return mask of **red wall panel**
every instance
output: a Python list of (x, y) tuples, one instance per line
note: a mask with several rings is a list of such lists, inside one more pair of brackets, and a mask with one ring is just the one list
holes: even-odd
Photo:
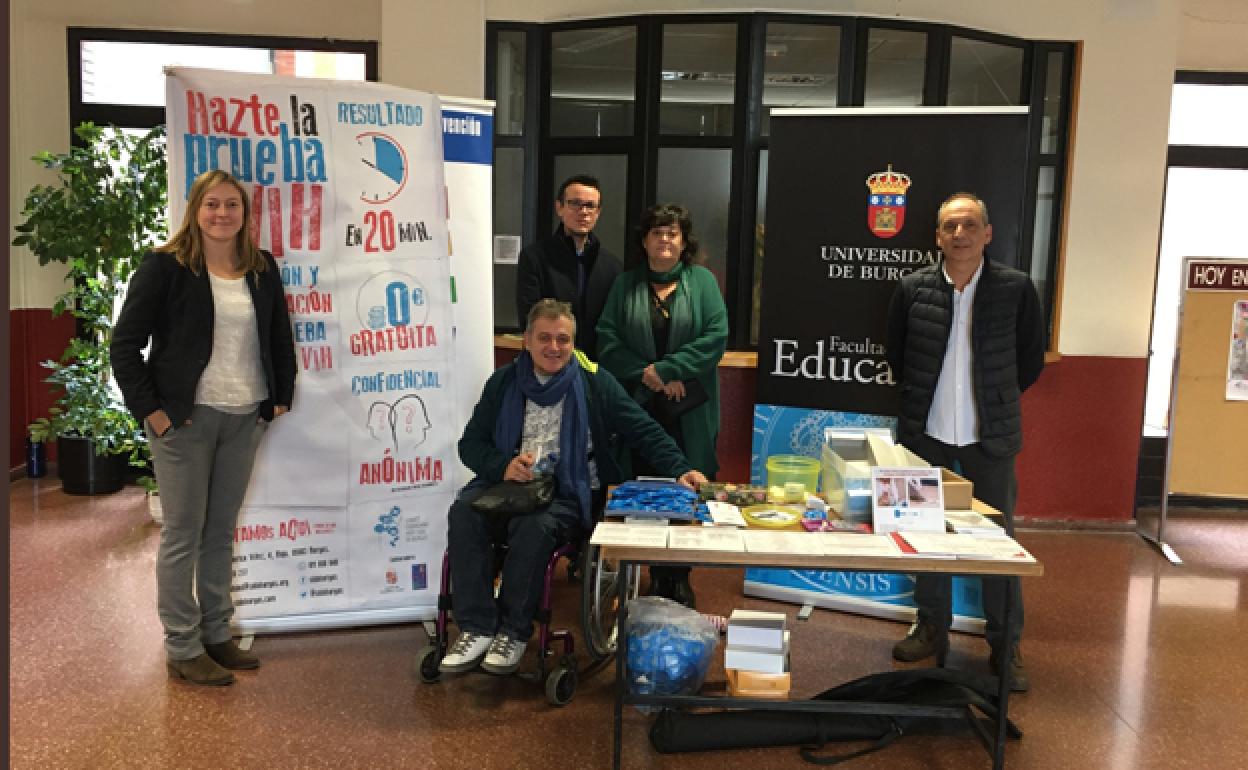
[[(48, 373), (40, 364), (47, 359), (59, 359), (74, 332), (74, 318), (67, 313), (54, 319), (49, 308), (10, 309), (10, 464), (15, 467), (24, 463), (26, 428), (29, 423), (38, 417), (46, 415), (55, 398), (50, 386), (42, 382)], [(48, 448), (49, 459), (55, 459), (55, 445)]]
[[(1133, 517), (1135, 487), (1147, 370), (1147, 359), (1069, 356), (1047, 366), (1038, 382), (1023, 398), (1025, 446), (1017, 461), (1020, 490), (1017, 513), (1022, 519), (1064, 521), (1128, 521)], [(11, 346), (10, 351), (10, 454), (12, 465), (20, 465), (25, 451), (25, 427), (35, 418), (46, 414), (54, 399), (39, 362), (59, 357), (75, 329), (72, 316), (52, 318), (50, 309), (14, 309), (10, 311)], [(748, 480), (757, 372), (751, 367), (721, 366), (721, 429), (718, 445), (721, 480)], [(514, 359), (517, 350), (495, 347), (497, 366)]]
[(1067, 356), (1047, 366), (1039, 381), (1024, 396), (1024, 448), (1018, 459), (1019, 497), (1016, 513), (1024, 519), (1104, 521), (1130, 521), (1134, 515), (1134, 499), (1147, 376), (1147, 358)]

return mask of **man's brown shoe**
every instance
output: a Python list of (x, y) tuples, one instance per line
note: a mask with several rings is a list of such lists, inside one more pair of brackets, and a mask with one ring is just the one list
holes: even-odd
[(948, 630), (916, 621), (905, 638), (894, 645), (892, 653), (894, 659), (904, 662), (914, 662), (936, 655), (938, 665), (943, 665), (949, 646)]
[(232, 639), (221, 643), (204, 645), (205, 651), (209, 657), (222, 667), (233, 670), (249, 670), (259, 668), (260, 662), (257, 656), (249, 651), (241, 650)]
[(185, 660), (167, 660), (167, 668), (171, 677), (184, 680), (198, 685), (221, 686), (232, 684), (234, 680), (233, 674), (219, 665), (206, 654), (201, 654), (197, 657)]

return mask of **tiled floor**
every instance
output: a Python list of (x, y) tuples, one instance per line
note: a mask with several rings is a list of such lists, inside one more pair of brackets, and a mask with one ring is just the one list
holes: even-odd
[[(412, 625), (258, 638), (255, 647), (265, 664), (227, 688), (195, 688), (167, 679), (154, 607), (154, 556), (158, 535), (137, 489), (102, 498), (67, 498), (54, 480), (11, 484), (11, 765), (18, 768), (205, 767), (609, 768), (611, 753), (611, 667), (585, 675), (571, 705), (553, 709), (531, 682), (472, 674), (424, 685), (410, 672), (413, 655), (426, 639), (420, 626)], [(1010, 702), (1012, 715), (1027, 735), (1006, 752), (1010, 768), (1248, 768), (1248, 574), (1247, 515), (1172, 520), (1168, 537), (1186, 564), (1174, 568), (1134, 534), (1024, 532), (1020, 539), (1045, 563), (1046, 576), (1026, 581), (1027, 621), (1024, 650), (1034, 689)], [(904, 630), (900, 624), (818, 610), (807, 623), (795, 624), (793, 669), (802, 695), (890, 666), (889, 648)], [(647, 743), (648, 719), (630, 708), (625, 714), (626, 768), (804, 767), (794, 748), (662, 756)], [(908, 736), (879, 754), (852, 761), (850, 768), (957, 768), (990, 766), (981, 748), (968, 736)], [(701, 570), (693, 575), (702, 610), (725, 613), (738, 606), (796, 608), (741, 597), (741, 572)], [(950, 664), (983, 670), (987, 651), (981, 639), (958, 636)], [(574, 601), (570, 588), (563, 588), (563, 607)]]

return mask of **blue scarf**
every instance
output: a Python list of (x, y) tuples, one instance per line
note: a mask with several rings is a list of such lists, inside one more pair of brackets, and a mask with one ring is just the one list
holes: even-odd
[(514, 363), (516, 377), (506, 388), (494, 435), (495, 448), (510, 455), (518, 448), (522, 437), (526, 399), (548, 408), (564, 400), (559, 437), (559, 456), (555, 471), (560, 496), (578, 502), (582, 524), (590, 525), (591, 512), (588, 455), (589, 422), (585, 385), (576, 360), (572, 361), (543, 385), (535, 376), (531, 355), (523, 350)]

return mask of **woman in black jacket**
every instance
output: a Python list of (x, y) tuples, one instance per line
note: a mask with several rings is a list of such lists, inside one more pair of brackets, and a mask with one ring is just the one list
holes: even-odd
[[(225, 171), (209, 171), (192, 183), (183, 224), (167, 244), (148, 254), (133, 275), (113, 336), (111, 351), (114, 375), (130, 411), (144, 424), (151, 446), (164, 519), (157, 562), (158, 603), (170, 675), (196, 684), (225, 685), (234, 681), (229, 669), (255, 669), (259, 659), (233, 644), (229, 626), (233, 611), (230, 589), (233, 535), (257, 448), (270, 420), (290, 410), (296, 374), (292, 333), (279, 272), (272, 256), (252, 244), (249, 200), (242, 185)], [(146, 361), (141, 353), (151, 343)]]

